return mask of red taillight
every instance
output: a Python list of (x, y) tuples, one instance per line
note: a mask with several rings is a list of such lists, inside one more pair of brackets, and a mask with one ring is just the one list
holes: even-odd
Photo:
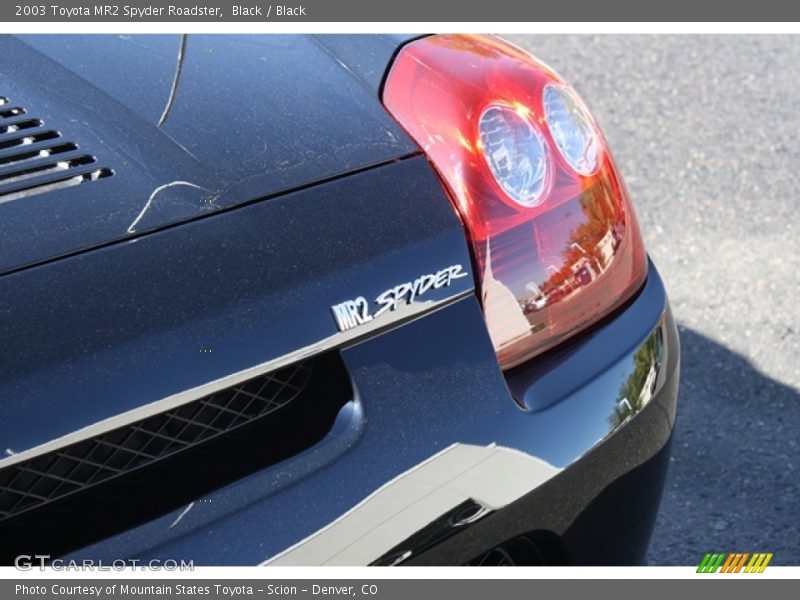
[[(519, 49), (491, 36), (441, 35), (415, 41), (402, 48), (386, 80), (383, 101), (388, 111), (422, 148), (444, 182), (468, 232), (478, 272), (485, 318), (501, 366), (508, 369), (550, 348), (619, 307), (639, 289), (646, 276), (647, 264), (642, 241), (623, 181), (617, 173), (601, 133), (571, 89), (554, 72)], [(583, 127), (563, 127), (562, 117)]]

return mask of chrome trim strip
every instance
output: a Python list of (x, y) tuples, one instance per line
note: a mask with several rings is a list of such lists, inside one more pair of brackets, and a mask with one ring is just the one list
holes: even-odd
[(0, 457), (0, 470), (13, 465), (99, 435), (126, 425), (192, 402), (221, 390), (318, 354), (360, 341), (371, 334), (396, 327), (456, 302), (474, 293), (473, 287), (440, 301), (422, 301), (409, 305), (398, 307), (392, 314), (392, 319), (376, 319), (357, 328), (337, 333), (315, 343), (274, 359), (210, 382), (116, 415), (82, 428), (63, 436), (11, 455)]

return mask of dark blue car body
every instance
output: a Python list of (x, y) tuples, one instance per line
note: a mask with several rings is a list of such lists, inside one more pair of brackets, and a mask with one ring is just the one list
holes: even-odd
[[(677, 400), (679, 343), (662, 281), (651, 263), (645, 285), (629, 303), (581, 335), (505, 373), (500, 368), (483, 318), (464, 229), (427, 158), (380, 104), (380, 83), (403, 38), (387, 36), (68, 36), (0, 37), (3, 123), (35, 116), (31, 129), (53, 131), (69, 156), (91, 155), (104, 173), (70, 185), (36, 188), (0, 183), (0, 333), (5, 348), (0, 366), (0, 549), (5, 564), (22, 554), (104, 559), (185, 559), (200, 564), (636, 564), (643, 560), (661, 493)], [(177, 450), (133, 451), (114, 432), (165, 438), (170, 425), (142, 425), (175, 411), (260, 377), (280, 387), (262, 415), (232, 432), (211, 423)], [(358, 294), (372, 299), (387, 288), (457, 264), (469, 273), (369, 327), (340, 332), (329, 308)], [(20, 149), (2, 144), (23, 130), (0, 130), (0, 176), (11, 171), (2, 161)], [(104, 457), (132, 453), (123, 465), (97, 462)], [(634, 387), (640, 402), (620, 395)], [(642, 355), (657, 357), (643, 371)]]

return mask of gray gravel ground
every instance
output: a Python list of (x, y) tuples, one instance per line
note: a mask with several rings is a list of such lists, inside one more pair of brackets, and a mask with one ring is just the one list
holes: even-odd
[(633, 196), (648, 248), (666, 282), (682, 336), (682, 368), (680, 406), (668, 480), (648, 559), (651, 564), (697, 564), (706, 551), (773, 551), (773, 564), (800, 564), (800, 297), (800, 201), (800, 36), (526, 36), (506, 36), (549, 64), (575, 85), (601, 124)]

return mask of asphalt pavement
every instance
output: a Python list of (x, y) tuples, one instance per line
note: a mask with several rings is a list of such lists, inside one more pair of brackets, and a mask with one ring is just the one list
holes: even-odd
[(528, 35), (507, 37), (551, 66), (575, 86), (600, 123), (631, 192), (648, 249), (666, 282), (683, 341), (680, 403), (669, 473), (648, 557), (649, 564), (698, 564), (705, 552), (774, 552), (773, 564), (800, 564), (800, 280), (800, 36), (711, 36)]

